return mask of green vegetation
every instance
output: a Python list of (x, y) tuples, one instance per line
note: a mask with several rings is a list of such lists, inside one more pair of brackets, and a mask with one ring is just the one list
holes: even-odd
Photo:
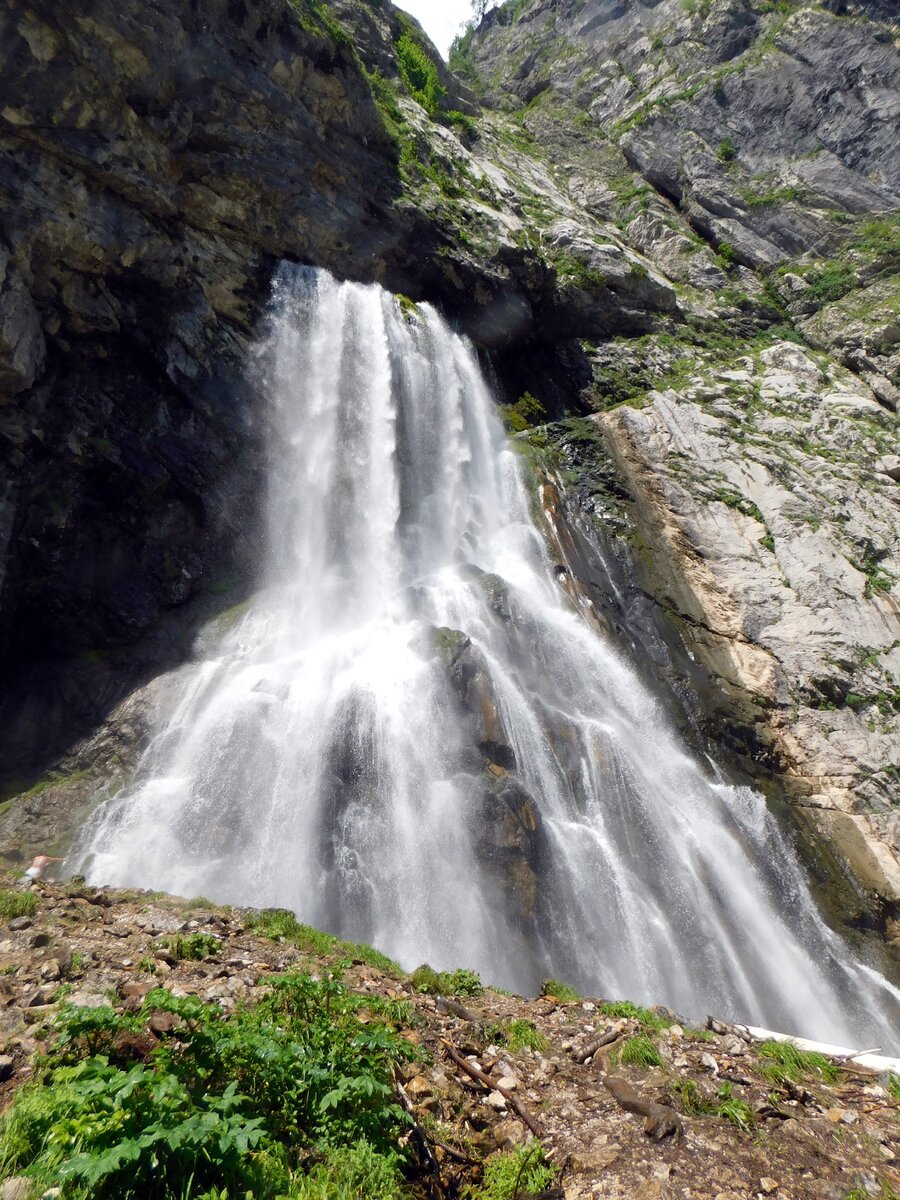
[(802, 201), (806, 192), (801, 186), (792, 185), (765, 191), (748, 188), (739, 188), (738, 193), (744, 201), (750, 208), (754, 208), (773, 205), (773, 204)]
[(719, 1102), (715, 1109), (715, 1115), (727, 1120), (744, 1131), (749, 1131), (754, 1121), (754, 1115), (748, 1103), (739, 1097), (734, 1096), (732, 1085), (724, 1081), (717, 1090), (717, 1095)]
[(3, 887), (0, 891), (0, 920), (7, 922), (21, 916), (31, 917), (37, 909), (37, 897), (29, 891), (20, 891)]
[[(395, 1148), (408, 1119), (393, 1097), (392, 1070), (414, 1054), (392, 1025), (389, 1003), (349, 992), (340, 981), (294, 974), (272, 977), (272, 992), (255, 1006), (228, 1014), (193, 997), (177, 998), (161, 988), (150, 993), (140, 1013), (120, 1014), (111, 1008), (62, 1008), (55, 1038), (35, 1080), (21, 1088), (0, 1123), (0, 1174), (26, 1173), (38, 1190), (62, 1185), (66, 1200), (177, 1200), (206, 1193), (300, 1200), (398, 1198), (401, 1161)], [(142, 1031), (151, 1014), (162, 1011), (177, 1017), (176, 1030), (148, 1051)]]
[(514, 1200), (518, 1197), (547, 1190), (554, 1182), (557, 1176), (557, 1169), (547, 1162), (540, 1143), (533, 1143), (509, 1153), (492, 1156), (485, 1164), (483, 1182), (479, 1188), (469, 1188), (464, 1194), (466, 1200)]
[(185, 935), (179, 934), (165, 937), (160, 940), (160, 947), (169, 951), (178, 960), (202, 960), (208, 957), (215, 957), (221, 949), (221, 941), (212, 935), (198, 932)]
[(624, 1064), (646, 1067), (662, 1065), (663, 1060), (656, 1046), (651, 1038), (644, 1033), (627, 1040), (619, 1053), (619, 1059)]
[(396, 91), (392, 83), (376, 70), (371, 72), (364, 72), (372, 94), (373, 99), (379, 112), (386, 131), (401, 153), (405, 143), (405, 120), (398, 103)]
[(554, 252), (551, 258), (551, 262), (559, 277), (569, 277), (577, 287), (586, 292), (594, 294), (604, 289), (607, 282), (601, 273), (593, 270), (581, 259), (571, 254), (563, 252)]
[(672, 1089), (679, 1097), (685, 1114), (691, 1116), (714, 1116), (727, 1120), (744, 1131), (749, 1131), (755, 1120), (753, 1112), (748, 1103), (740, 1097), (735, 1096), (730, 1082), (724, 1082), (719, 1086), (714, 1100), (706, 1096), (696, 1082), (692, 1079), (678, 1079), (671, 1082)]
[(517, 1019), (509, 1021), (489, 1024), (484, 1028), (484, 1036), (487, 1041), (508, 1048), (513, 1054), (526, 1050), (546, 1051), (550, 1045), (549, 1041), (536, 1027), (532, 1022), (524, 1019)]
[(566, 984), (560, 981), (552, 979), (543, 981), (540, 995), (552, 997), (562, 1003), (574, 1003), (582, 998), (576, 991)]
[(401, 293), (397, 293), (395, 297), (402, 316), (406, 322), (414, 322), (418, 316), (418, 309), (416, 303), (409, 297)]
[(856, 285), (856, 273), (852, 266), (836, 262), (827, 262), (823, 266), (810, 271), (805, 278), (808, 288), (808, 297), (820, 306), (838, 300)]
[(711, 498), (724, 504), (730, 509), (734, 509), (762, 524), (765, 524), (763, 516), (757, 505), (739, 493), (727, 487), (720, 487), (713, 494)]
[(890, 1073), (888, 1077), (887, 1089), (892, 1098), (900, 1101), (900, 1076)]
[(410, 974), (410, 982), (416, 991), (435, 995), (458, 996), (467, 996), (472, 997), (480, 995), (484, 989), (479, 976), (473, 972), (462, 968), (451, 972), (437, 972), (425, 963)]
[(885, 552), (876, 550), (869, 545), (859, 559), (850, 559), (851, 565), (866, 576), (865, 597), (870, 598), (876, 593), (886, 593), (890, 591), (895, 580), (881, 565), (881, 561), (885, 556)]
[(499, 409), (501, 417), (508, 432), (512, 433), (521, 432), (536, 425), (543, 423), (547, 416), (545, 408), (539, 400), (527, 390), (514, 404), (501, 405)]
[(599, 1004), (598, 1009), (602, 1015), (616, 1019), (624, 1018), (636, 1021), (648, 1030), (659, 1031), (669, 1027), (674, 1023), (671, 1019), (634, 1004), (628, 1001), (615, 1001)]
[(802, 1050), (793, 1043), (768, 1041), (761, 1044), (755, 1049), (761, 1060), (760, 1073), (773, 1084), (779, 1085), (789, 1080), (795, 1081), (816, 1076), (829, 1083), (835, 1082), (840, 1076), (840, 1070), (831, 1060), (820, 1054)]
[(671, 1088), (680, 1099), (684, 1113), (690, 1116), (697, 1116), (711, 1113), (714, 1108), (703, 1094), (695, 1080), (688, 1078), (677, 1078), (671, 1082)]
[(858, 279), (857, 271), (860, 260), (869, 265), (867, 284), (886, 275), (893, 275), (900, 264), (900, 216), (892, 214), (887, 216), (864, 221), (858, 227), (854, 236), (849, 239), (837, 257), (809, 265), (789, 264), (776, 268), (774, 274), (778, 276), (793, 272), (802, 274), (808, 286), (806, 297), (820, 306), (838, 301), (857, 287)]
[(398, 964), (379, 951), (365, 944), (350, 943), (301, 923), (288, 910), (268, 909), (248, 914), (246, 926), (259, 936), (289, 943), (308, 954), (328, 957), (355, 960), (399, 978), (404, 973)]
[(395, 44), (398, 65), (404, 82), (411, 95), (425, 110), (432, 118), (436, 117), (446, 98), (446, 90), (440, 83), (437, 67), (421, 45), (408, 31), (400, 35)]
[(717, 158), (724, 163), (729, 163), (734, 161), (737, 156), (737, 150), (731, 138), (726, 136), (719, 144), (717, 151)]

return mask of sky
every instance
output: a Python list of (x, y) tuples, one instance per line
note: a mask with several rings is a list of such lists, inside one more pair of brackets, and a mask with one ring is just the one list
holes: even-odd
[(452, 39), (460, 32), (461, 25), (472, 16), (471, 0), (401, 0), (396, 6), (416, 17), (446, 60)]

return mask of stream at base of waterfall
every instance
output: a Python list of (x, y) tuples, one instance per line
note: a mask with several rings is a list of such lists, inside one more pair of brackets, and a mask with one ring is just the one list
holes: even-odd
[(412, 310), (378, 287), (336, 282), (323, 272), (283, 265), (275, 279), (269, 323), (258, 361), (272, 434), (265, 578), (247, 609), (205, 631), (194, 660), (171, 681), (171, 703), (130, 785), (98, 809), (83, 830), (67, 865), (97, 883), (148, 887), (239, 904), (290, 908), (306, 923), (377, 946), (407, 966), (470, 967), (495, 984), (528, 992), (551, 976), (592, 994), (667, 1005), (697, 1020), (708, 1012), (830, 1041), (898, 1048), (900, 993), (863, 962), (820, 918), (795, 855), (758, 793), (719, 782), (688, 753), (659, 703), (608, 639), (601, 637), (561, 590), (529, 508), (528, 495), (472, 349), (426, 304)]

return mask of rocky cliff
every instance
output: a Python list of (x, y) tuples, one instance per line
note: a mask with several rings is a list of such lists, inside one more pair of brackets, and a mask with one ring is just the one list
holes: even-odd
[[(561, 509), (586, 544), (612, 539), (623, 563), (627, 607), (660, 621), (680, 649), (663, 663), (703, 735), (777, 796), (786, 795), (829, 861), (823, 874), (846, 878), (842, 916), (893, 935), (900, 908), (897, 823), (900, 642), (897, 410), (900, 363), (900, 185), (895, 149), (900, 77), (890, 6), (769, 0), (510, 0), (459, 41), (448, 73), (419, 29), (384, 0), (222, 2), (92, 5), (88, 14), (35, 0), (4, 0), (0, 86), (0, 451), (4, 467), (0, 514), (4, 794), (14, 799), (0, 815), (0, 830), (13, 854), (63, 833), (102, 778), (127, 768), (144, 739), (157, 688), (129, 692), (187, 654), (197, 621), (240, 601), (254, 578), (266, 424), (251, 369), (273, 263), (285, 256), (441, 303), (491, 356), (509, 423), (559, 490)], [(598, 588), (578, 555), (568, 567), (571, 587)]]
[[(900, 522), (897, 445), (900, 229), (895, 133), (900, 93), (900, 67), (890, 13), (872, 7), (791, 3), (588, 3), (503, 4), (457, 44), (454, 62), (498, 119), (511, 119), (538, 150), (562, 193), (597, 220), (614, 223), (621, 242), (648, 257), (676, 287), (680, 320), (659, 323), (652, 334), (584, 343), (592, 371), (581, 392), (599, 436), (575, 439), (551, 426), (527, 437), (550, 461), (581, 514), (631, 541), (633, 583), (675, 621), (693, 655), (721, 683), (720, 699), (706, 702), (716, 734), (758, 778), (787, 793), (803, 826), (823, 835), (854, 884), (840, 902), (858, 925), (874, 921), (894, 937), (900, 890), (897, 830)], [(543, 236), (564, 241), (571, 230), (552, 222)]]

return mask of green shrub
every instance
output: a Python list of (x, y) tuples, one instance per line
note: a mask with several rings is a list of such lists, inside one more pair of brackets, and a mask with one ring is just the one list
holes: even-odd
[[(318, 1200), (319, 1196), (392, 1200), (398, 1193), (397, 1139), (409, 1120), (393, 1096), (393, 1069), (415, 1053), (385, 1018), (391, 1006), (380, 1000), (351, 993), (338, 981), (295, 974), (272, 977), (272, 992), (255, 1006), (228, 1015), (194, 997), (177, 998), (161, 988), (149, 993), (141, 1013), (121, 1014), (110, 1008), (62, 1008), (58, 1018), (57, 1034), (38, 1077), (21, 1089), (0, 1122), (0, 1177), (25, 1172), (41, 1187), (63, 1186), (66, 1200), (175, 1200), (215, 1188), (264, 1200), (286, 1195)], [(176, 1030), (148, 1053), (138, 1039), (151, 1012), (170, 1012), (178, 1019)], [(134, 1062), (136, 1044), (146, 1061)], [(307, 1176), (303, 1168), (308, 1161), (316, 1163)]]
[(461, 968), (451, 972), (437, 972), (425, 963), (410, 975), (410, 982), (416, 991), (433, 995), (464, 996), (474, 997), (482, 994), (484, 988), (478, 975), (474, 972)]
[(508, 433), (521, 432), (536, 425), (541, 424), (546, 418), (546, 410), (540, 401), (527, 390), (515, 403), (500, 406), (500, 414)]
[(198, 961), (210, 957), (215, 957), (221, 949), (221, 941), (212, 935), (199, 932), (189, 934), (168, 936), (160, 939), (160, 947), (169, 951), (178, 960), (191, 960)]
[(542, 1146), (536, 1142), (526, 1147), (521, 1147), (513, 1152), (495, 1155), (488, 1159), (485, 1164), (482, 1186), (476, 1189), (469, 1188), (464, 1194), (467, 1200), (513, 1200), (517, 1197), (546, 1190), (554, 1183), (558, 1170), (546, 1161)]
[(445, 121), (459, 133), (468, 137), (472, 137), (477, 131), (477, 127), (475, 122), (472, 118), (458, 110), (448, 110), (444, 115)]
[(706, 1099), (698, 1085), (693, 1079), (687, 1078), (685, 1079), (675, 1079), (671, 1085), (674, 1092), (680, 1097), (685, 1114), (691, 1116), (697, 1116), (715, 1111), (715, 1107)]
[(838, 300), (856, 285), (856, 274), (851, 266), (835, 262), (828, 262), (824, 265), (808, 273), (805, 277), (808, 288), (806, 296), (817, 304), (822, 305)]
[(601, 273), (592, 269), (581, 259), (571, 254), (564, 252), (556, 252), (552, 258), (552, 263), (558, 276), (571, 278), (575, 285), (581, 290), (595, 295), (606, 287), (606, 279)]
[(737, 151), (735, 145), (730, 137), (725, 137), (719, 144), (717, 151), (717, 156), (720, 161), (724, 163), (729, 163), (734, 161), (737, 156)]
[(437, 67), (422, 47), (407, 31), (400, 35), (395, 44), (397, 60), (403, 80), (414, 99), (433, 117), (437, 115), (446, 97), (446, 90), (440, 83)]
[(15, 889), (1, 888), (0, 893), (0, 921), (7, 922), (21, 916), (32, 916), (37, 908), (37, 897), (29, 891), (20, 891)]

